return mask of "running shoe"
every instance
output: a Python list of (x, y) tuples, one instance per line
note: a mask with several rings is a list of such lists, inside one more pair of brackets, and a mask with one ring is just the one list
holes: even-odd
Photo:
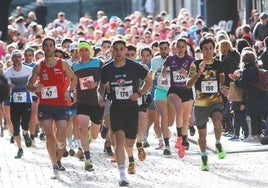
[(39, 138), (41, 141), (45, 141), (46, 140), (45, 135), (44, 133), (40, 133)]
[(151, 146), (150, 145), (148, 141), (144, 142), (143, 143), (143, 148), (147, 148)]
[(14, 143), (14, 136), (11, 136), (10, 139), (10, 143)]
[(121, 180), (120, 182), (119, 180), (119, 186), (122, 187), (128, 186), (129, 183), (125, 180)]
[(78, 150), (76, 154), (77, 158), (79, 158), (81, 160), (85, 159), (84, 158), (84, 154), (81, 148), (78, 148)]
[(16, 159), (20, 159), (23, 155), (23, 149), (21, 149), (23, 148), (19, 149), (16, 156), (15, 157)]
[(51, 179), (58, 179), (59, 177), (59, 172), (58, 168), (54, 168), (56, 169), (53, 169), (53, 176), (52, 174)]
[(57, 161), (58, 169), (60, 171), (65, 171), (65, 167), (63, 166), (62, 165), (60, 160)]
[(204, 171), (208, 171), (209, 170), (208, 163), (208, 157), (206, 156), (201, 156), (201, 170)]
[(226, 157), (226, 153), (223, 148), (221, 144), (222, 143), (218, 143), (217, 145), (216, 143), (216, 151), (218, 155), (218, 158), (221, 159), (225, 158)]
[(111, 162), (116, 162), (116, 157), (115, 153), (114, 153), (111, 158)]
[(31, 147), (32, 143), (32, 142), (31, 138), (30, 138), (28, 133), (25, 134), (27, 135), (23, 135), (25, 142), (26, 147)]
[(234, 134), (233, 136), (228, 139), (228, 140), (233, 141), (239, 140), (239, 136), (238, 136)]
[(86, 160), (85, 163), (85, 170), (90, 172), (94, 171), (93, 166), (90, 160)]
[(160, 140), (158, 146), (154, 149), (159, 150), (163, 149), (164, 145), (163, 140)]
[(166, 156), (170, 156), (171, 154), (170, 147), (168, 146), (167, 145), (163, 151), (163, 155)]
[(129, 165), (128, 170), (128, 174), (135, 174), (136, 171), (136, 167), (135, 162), (130, 162)]
[(112, 150), (111, 146), (107, 146), (107, 142), (106, 140), (104, 144), (104, 148), (103, 152), (105, 152), (109, 155), (112, 156), (114, 154)]
[(178, 136), (177, 139), (175, 146), (175, 148), (179, 149), (181, 147), (182, 143), (182, 137), (180, 136)]
[(188, 141), (186, 141), (185, 144), (183, 144), (185, 148), (185, 150), (189, 150), (189, 145), (190, 145)]
[(76, 155), (75, 154), (75, 151), (72, 149), (69, 150), (69, 155), (72, 156)]
[(63, 157), (68, 157), (69, 154), (67, 150), (66, 151), (66, 147), (65, 150), (63, 154)]
[(182, 158), (185, 156), (185, 146), (181, 145), (181, 146), (178, 150), (178, 155), (181, 159)]
[(146, 154), (144, 150), (143, 146), (137, 146), (138, 153), (138, 157), (140, 161), (144, 161), (146, 158)]
[(189, 126), (190, 135), (193, 136), (194, 136), (196, 131), (194, 127), (194, 126), (190, 127)]

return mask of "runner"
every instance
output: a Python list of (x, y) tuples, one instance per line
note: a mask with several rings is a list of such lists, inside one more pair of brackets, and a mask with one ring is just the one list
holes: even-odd
[(176, 112), (176, 118), (177, 136), (178, 136), (175, 147), (179, 149), (178, 154), (180, 158), (183, 158), (185, 154), (185, 149), (189, 148), (188, 136), (188, 132), (189, 118), (192, 108), (193, 102), (193, 95), (192, 88), (188, 89), (186, 87), (186, 81), (190, 66), (194, 59), (193, 57), (188, 55), (187, 50), (187, 41), (183, 38), (179, 38), (176, 43), (177, 53), (178, 54), (168, 57), (165, 62), (162, 71), (162, 75), (165, 79), (167, 75), (167, 68), (170, 67), (170, 73), (171, 85), (168, 91), (168, 100), (169, 104), (173, 106)]
[(209, 37), (203, 37), (200, 41), (200, 48), (203, 54), (203, 59), (194, 61), (191, 65), (188, 76), (189, 77), (186, 82), (187, 88), (191, 88), (194, 84), (196, 90), (195, 111), (196, 125), (198, 129), (199, 137), (198, 141), (199, 147), (201, 151), (201, 171), (209, 171), (207, 152), (206, 151), (207, 146), (206, 141), (207, 131), (207, 127), (208, 118), (210, 117), (213, 123), (216, 141), (216, 148), (219, 160), (226, 157), (226, 153), (224, 150), (220, 141), (222, 128), (223, 110), (223, 105), (222, 98), (220, 92), (225, 92), (226, 87), (223, 85), (225, 80), (223, 70), (223, 66), (222, 62), (218, 61), (213, 58), (215, 47), (215, 42), (213, 38)]
[[(112, 54), (113, 60), (102, 68), (101, 75), (101, 82), (99, 88), (99, 103), (104, 107), (104, 102), (105, 88), (108, 86), (112, 102), (110, 111), (111, 127), (115, 135), (116, 143), (115, 151), (117, 159), (118, 168), (120, 173), (120, 177), (119, 186), (125, 186), (129, 184), (126, 178), (125, 171), (125, 148), (128, 154), (130, 163), (129, 164), (128, 173), (131, 174), (135, 173), (135, 164), (133, 156), (130, 156), (136, 138), (138, 127), (138, 108), (137, 99), (151, 88), (151, 78), (147, 70), (140, 65), (126, 58), (126, 54), (127, 50), (125, 41), (118, 39), (113, 41), (112, 46)], [(140, 89), (139, 84), (139, 79), (144, 79), (144, 84)]]
[(45, 132), (47, 139), (46, 143), (48, 151), (53, 168), (53, 174), (52, 178), (59, 178), (59, 166), (57, 163), (57, 159), (60, 160), (65, 150), (66, 142), (66, 138), (67, 122), (69, 119), (69, 113), (70, 97), (69, 92), (75, 90), (77, 82), (76, 77), (70, 67), (66, 62), (61, 60), (54, 57), (55, 45), (55, 39), (47, 37), (43, 40), (42, 47), (44, 51), (45, 55), (45, 59), (35, 66), (32, 72), (32, 75), (29, 80), (27, 86), (28, 90), (33, 92), (37, 92), (40, 100), (38, 111), (38, 117), (41, 124)]

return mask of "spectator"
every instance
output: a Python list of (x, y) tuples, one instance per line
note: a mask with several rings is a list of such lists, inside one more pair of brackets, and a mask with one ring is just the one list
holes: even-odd
[(268, 16), (267, 13), (263, 12), (260, 15), (260, 21), (257, 23), (256, 24), (253, 31), (253, 35), (255, 42), (259, 41), (263, 41), (266, 36), (268, 36), (268, 19), (267, 21)]
[(38, 20), (36, 20), (38, 24), (42, 25), (43, 28), (45, 28), (47, 23), (46, 24), (46, 19), (48, 12), (47, 7), (44, 5), (42, 0), (37, 0), (37, 6), (36, 6), (34, 11), (36, 15), (36, 19)]

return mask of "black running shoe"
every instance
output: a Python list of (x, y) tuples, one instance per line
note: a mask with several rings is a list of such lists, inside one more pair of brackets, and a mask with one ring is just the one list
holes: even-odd
[(189, 128), (191, 137), (192, 136), (194, 136), (196, 131), (194, 127), (194, 126), (190, 127)]
[(23, 135), (25, 142), (26, 147), (31, 147), (32, 146), (32, 142), (31, 138), (30, 138), (28, 133), (25, 134), (27, 135)]
[(60, 160), (58, 161), (57, 162), (59, 172), (60, 171), (65, 171), (65, 167), (63, 167)]
[(10, 143), (14, 143), (14, 136), (11, 136), (10, 141)]
[(63, 154), (63, 157), (68, 157), (69, 154), (67, 150), (66, 151), (66, 147), (65, 150)]
[(45, 141), (46, 140), (45, 135), (46, 134), (42, 133), (39, 135), (39, 139), (42, 141)]
[(16, 156), (15, 157), (16, 159), (20, 159), (23, 155), (23, 149), (21, 149), (23, 148), (19, 149)]

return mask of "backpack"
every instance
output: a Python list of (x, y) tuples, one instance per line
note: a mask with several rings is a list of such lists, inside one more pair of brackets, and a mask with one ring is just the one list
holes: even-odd
[(258, 74), (258, 82), (256, 83), (251, 82), (251, 86), (252, 85), (256, 87), (260, 90), (266, 92), (268, 91), (268, 71), (264, 69), (259, 69), (259, 67), (257, 70)]

